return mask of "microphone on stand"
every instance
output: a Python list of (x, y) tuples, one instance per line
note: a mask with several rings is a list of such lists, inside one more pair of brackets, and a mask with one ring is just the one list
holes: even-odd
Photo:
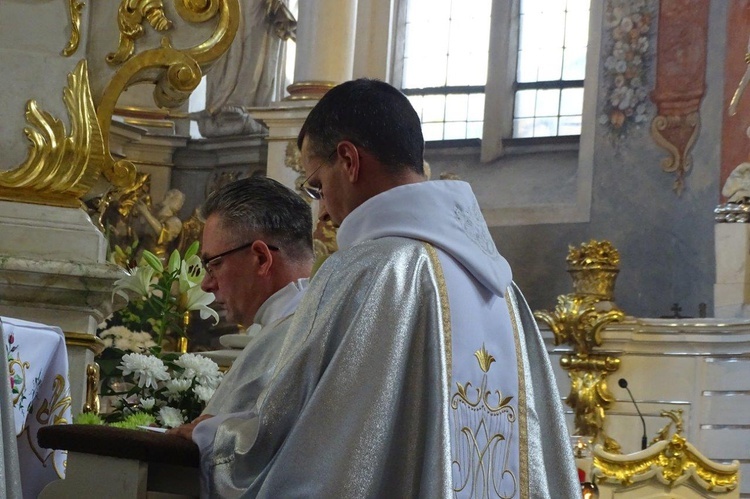
[(642, 450), (647, 449), (647, 433), (646, 428), (645, 421), (633, 396), (629, 388), (628, 387), (628, 383), (626, 379), (620, 378), (618, 382), (620, 387), (626, 389), (628, 393), (641, 420), (643, 428), (643, 433), (641, 442), (641, 446)]

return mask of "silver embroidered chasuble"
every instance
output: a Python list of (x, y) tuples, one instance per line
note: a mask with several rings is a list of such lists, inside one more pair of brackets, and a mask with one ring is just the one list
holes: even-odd
[(551, 367), (535, 322), (520, 293), (513, 287), (509, 268), (495, 248), (470, 188), (464, 182), (438, 181), (398, 187), (369, 200), (348, 216), (339, 230), (339, 251), (328, 259), (315, 276), (290, 325), (277, 370), (255, 408), (224, 420), (217, 430), (212, 455), (202, 455), (204, 495), (219, 497), (448, 497), (571, 498), (580, 496), (560, 403)]

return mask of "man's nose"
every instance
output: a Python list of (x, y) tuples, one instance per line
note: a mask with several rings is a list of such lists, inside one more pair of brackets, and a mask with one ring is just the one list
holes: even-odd
[(206, 272), (204, 275), (204, 278), (201, 283), (201, 289), (205, 292), (212, 292), (216, 289), (215, 280), (210, 273)]

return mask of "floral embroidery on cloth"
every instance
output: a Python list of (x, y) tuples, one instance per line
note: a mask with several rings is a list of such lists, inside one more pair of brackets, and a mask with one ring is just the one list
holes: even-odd
[(464, 205), (457, 203), (454, 207), (454, 214), (457, 222), (467, 235), (469, 239), (473, 242), (480, 248), (482, 252), (494, 259), (498, 257), (497, 251), (483, 218), (478, 204), (475, 202), (469, 205)]
[(456, 422), (452, 465), (454, 472), (454, 492), (460, 496), (488, 498), (497, 497), (508, 499), (516, 497), (519, 489), (518, 479), (511, 470), (509, 464), (510, 451), (517, 436), (516, 412), (512, 396), (503, 395), (500, 390), (493, 390), (487, 386), (488, 380), (487, 374), (495, 358), (488, 352), (484, 345), (474, 353), (483, 374), (480, 388), (475, 387), (469, 382), (464, 384), (456, 382), (457, 388), (451, 399), (452, 416)]

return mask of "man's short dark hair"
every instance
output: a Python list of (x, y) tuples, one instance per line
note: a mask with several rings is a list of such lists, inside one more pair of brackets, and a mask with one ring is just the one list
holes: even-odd
[(407, 168), (424, 175), (423, 164), (424, 142), (419, 117), (406, 96), (394, 87), (381, 81), (369, 79), (358, 79), (340, 84), (327, 92), (309, 114), (298, 136), (298, 146), (301, 150), (303, 139), (308, 136), (313, 153), (320, 157), (328, 157), (340, 141), (347, 140), (368, 151), (393, 173)]
[(202, 208), (202, 216), (207, 219), (212, 214), (218, 215), (224, 227), (236, 234), (237, 242), (250, 242), (251, 238), (262, 238), (267, 243), (280, 246), (292, 260), (300, 260), (312, 257), (312, 216), (310, 206), (297, 194), (279, 182), (263, 176), (253, 176), (232, 182), (211, 193)]

